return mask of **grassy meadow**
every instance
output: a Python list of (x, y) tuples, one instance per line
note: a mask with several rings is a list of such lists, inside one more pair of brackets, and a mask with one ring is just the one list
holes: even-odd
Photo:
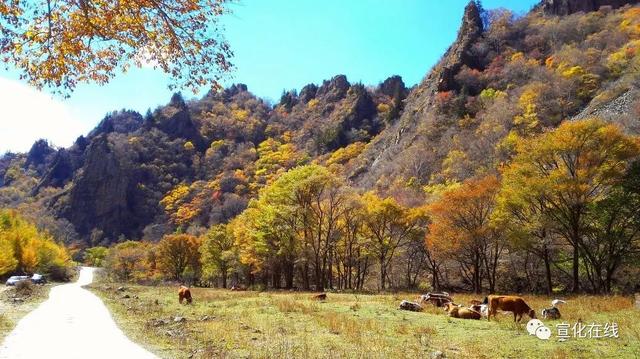
[[(152, 287), (100, 282), (91, 286), (91, 290), (102, 298), (113, 313), (116, 321), (129, 337), (164, 358), (299, 358), (303, 357), (338, 358), (413, 358), (438, 357), (440, 353), (447, 357), (481, 358), (640, 358), (640, 311), (633, 308), (633, 298), (618, 296), (605, 297), (587, 296), (566, 297), (569, 304), (562, 308), (563, 320), (544, 320), (545, 324), (552, 329), (553, 337), (547, 342), (530, 335), (525, 331), (526, 318), (520, 326), (515, 324), (511, 313), (499, 315), (497, 321), (452, 319), (446, 316), (443, 310), (430, 307), (420, 314), (396, 309), (401, 299), (414, 299), (417, 294), (391, 294), (373, 295), (329, 293), (326, 302), (314, 301), (311, 293), (285, 292), (234, 292), (229, 290), (193, 288), (194, 305), (179, 305), (177, 299), (177, 287)], [(572, 325), (579, 320), (585, 323), (617, 322), (619, 328), (619, 339), (570, 339), (564, 342), (558, 342), (555, 324), (565, 321)], [(524, 299), (538, 311), (550, 305), (550, 297), (526, 295)], [(458, 294), (453, 297), (457, 303), (464, 303), (478, 296)]]

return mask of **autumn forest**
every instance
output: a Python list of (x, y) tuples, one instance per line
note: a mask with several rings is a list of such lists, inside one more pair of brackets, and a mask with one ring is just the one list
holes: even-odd
[[(457, 39), (421, 83), (409, 88), (398, 75), (376, 85), (352, 83), (343, 74), (298, 90), (284, 91), (277, 104), (255, 97), (244, 83), (213, 89), (198, 99), (188, 99), (177, 91), (167, 104), (142, 114), (124, 109), (107, 114), (97, 127), (67, 148), (57, 148), (40, 139), (27, 153), (5, 153), (0, 162), (0, 276), (39, 270), (64, 278), (73, 262), (105, 267), (116, 280), (150, 284), (172, 281), (196, 286), (261, 289), (342, 290), (369, 292), (398, 290), (539, 293), (570, 292), (627, 293), (639, 290), (640, 260), (640, 76), (640, 7), (631, 5), (560, 14), (542, 4), (520, 17), (505, 9), (489, 10), (474, 0), (466, 8)], [(228, 54), (226, 44), (216, 43), (215, 50)], [(79, 78), (61, 82), (70, 90)], [(222, 56), (219, 67), (229, 65)]]

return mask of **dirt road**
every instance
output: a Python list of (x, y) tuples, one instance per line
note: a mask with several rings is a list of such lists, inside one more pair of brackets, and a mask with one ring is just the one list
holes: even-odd
[(82, 267), (78, 282), (57, 286), (51, 289), (49, 299), (23, 318), (0, 346), (0, 359), (43, 358), (128, 358), (156, 358), (156, 356), (130, 341), (115, 324), (108, 310), (99, 298), (81, 287), (93, 281), (94, 268)]

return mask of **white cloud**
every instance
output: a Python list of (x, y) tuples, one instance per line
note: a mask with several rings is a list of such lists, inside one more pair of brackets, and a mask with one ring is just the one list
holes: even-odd
[(35, 140), (42, 138), (47, 139), (52, 145), (68, 147), (78, 136), (87, 132), (88, 128), (87, 124), (75, 118), (68, 106), (61, 101), (20, 82), (0, 77), (0, 155), (7, 151), (22, 152), (28, 151)]

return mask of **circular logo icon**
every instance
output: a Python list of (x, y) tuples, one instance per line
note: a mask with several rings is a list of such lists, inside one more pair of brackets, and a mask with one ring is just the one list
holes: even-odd
[(536, 333), (535, 333), (538, 338), (544, 340), (548, 340), (551, 336), (551, 331), (548, 327), (544, 326), (542, 326), (537, 328)]
[(531, 319), (527, 324), (526, 328), (529, 334), (532, 335), (536, 335), (536, 330), (540, 327), (544, 326), (544, 324), (538, 319)]

